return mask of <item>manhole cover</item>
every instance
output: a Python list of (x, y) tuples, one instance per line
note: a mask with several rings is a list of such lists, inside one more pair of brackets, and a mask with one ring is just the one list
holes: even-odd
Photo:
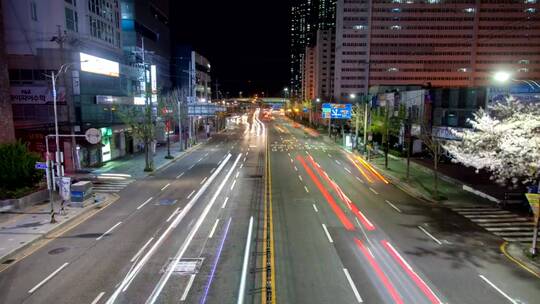
[(198, 273), (199, 270), (202, 264), (203, 260), (202, 258), (185, 258), (187, 259), (182, 259), (175, 264), (173, 266), (172, 263), (175, 259), (171, 259), (169, 263), (169, 267), (174, 267), (173, 272), (174, 274), (181, 275), (190, 275)]
[(56, 255), (64, 252), (68, 250), (68, 248), (66, 247), (59, 247), (61, 248), (56, 248), (52, 250), (51, 250), (47, 253), (51, 255)]
[(160, 199), (158, 205), (166, 206), (170, 206), (175, 204), (177, 201), (178, 200), (168, 199)]

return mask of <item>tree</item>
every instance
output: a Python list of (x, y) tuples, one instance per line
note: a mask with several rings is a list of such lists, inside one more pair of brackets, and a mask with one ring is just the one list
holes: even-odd
[(499, 183), (504, 184), (509, 182), (515, 185), (521, 183), (525, 184), (540, 180), (540, 104), (526, 104), (509, 98), (506, 102), (494, 104), (488, 111), (480, 110), (474, 114), (474, 118), (469, 121), (473, 129), (455, 133), (463, 140), (448, 143), (443, 147), (454, 157), (454, 161), (479, 170), (484, 169), (491, 172), (492, 178)]
[(164, 157), (167, 159), (171, 159), (173, 158), (170, 152), (170, 132), (173, 127), (175, 118), (179, 117), (178, 116), (178, 103), (180, 95), (177, 91), (172, 91), (168, 93), (161, 95), (158, 105), (158, 110), (163, 123), (163, 128), (166, 133), (167, 149), (167, 155)]
[(119, 116), (125, 125), (127, 125), (132, 131), (134, 136), (140, 140), (142, 140), (144, 144), (145, 162), (145, 166), (144, 171), (149, 172), (154, 170), (149, 147), (155, 137), (155, 127), (152, 118), (152, 108), (149, 104), (143, 107), (135, 106), (126, 108), (119, 112)]
[(19, 141), (7, 144), (0, 144), (0, 198), (18, 196), (19, 190), (27, 190), (37, 184), (43, 177), (43, 173), (35, 169), (35, 163), (40, 160), (39, 155), (28, 150), (27, 145)]

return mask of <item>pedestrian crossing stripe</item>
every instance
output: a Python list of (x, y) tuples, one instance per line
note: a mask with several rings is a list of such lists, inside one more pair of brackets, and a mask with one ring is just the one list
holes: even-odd
[(528, 243), (532, 241), (533, 233), (533, 224), (532, 219), (528, 218), (498, 208), (475, 206), (467, 207), (452, 208), (452, 210), (463, 216), (491, 233), (502, 238), (503, 240), (511, 242), (523, 242)]

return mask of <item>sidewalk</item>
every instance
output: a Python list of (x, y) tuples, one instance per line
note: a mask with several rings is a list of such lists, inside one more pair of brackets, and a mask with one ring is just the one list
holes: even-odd
[[(110, 194), (100, 194), (96, 196), (99, 204), (95, 204), (93, 198), (89, 199), (84, 202), (85, 207), (81, 208), (65, 206), (65, 214), (61, 215), (57, 213), (55, 217), (58, 223), (50, 224), (50, 204), (47, 202), (30, 207), (22, 211), (13, 211), (0, 213), (0, 264), (0, 270), (14, 261), (15, 256), (22, 251), (29, 248), (37, 242), (41, 240), (49, 237), (62, 228), (67, 228), (74, 223), (76, 219), (81, 219), (83, 215), (98, 211), (116, 200), (118, 196)], [(58, 212), (60, 203), (56, 201), (54, 208)]]

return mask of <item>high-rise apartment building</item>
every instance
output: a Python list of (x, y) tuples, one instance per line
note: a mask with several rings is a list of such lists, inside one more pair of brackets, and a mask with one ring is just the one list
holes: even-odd
[(413, 85), (423, 85), (430, 82), (433, 87), (485, 87), (491, 85), (492, 74), (500, 70), (510, 71), (515, 79), (540, 79), (540, 5), (537, 0), (339, 0), (337, 7), (336, 33), (335, 84), (334, 94), (336, 98), (346, 98), (351, 93), (365, 93), (370, 86)]
[(328, 101), (332, 99), (334, 87), (335, 38), (335, 33), (334, 29), (328, 29), (326, 30), (318, 30), (315, 48), (315, 79), (314, 83), (315, 91), (315, 98), (319, 98), (324, 101)]
[(316, 89), (315, 85), (316, 71), (316, 63), (315, 59), (316, 47), (306, 47), (304, 57), (302, 79), (302, 100), (312, 100), (316, 98)]
[(292, 96), (302, 96), (302, 75), (303, 63), (306, 47), (315, 45), (317, 29), (333, 29), (335, 22), (335, 12), (336, 0), (295, 0), (291, 6), (290, 17), (290, 65), (291, 79), (290, 83)]

